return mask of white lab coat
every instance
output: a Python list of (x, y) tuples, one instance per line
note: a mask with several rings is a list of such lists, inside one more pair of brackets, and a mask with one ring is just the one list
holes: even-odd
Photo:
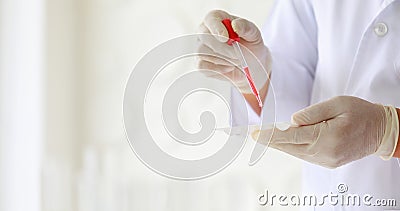
[[(268, 107), (272, 99), (272, 89), (275, 93), (276, 107), (276, 121), (289, 121), (291, 114), (309, 105), (340, 95), (350, 95), (359, 97), (375, 103), (388, 104), (400, 107), (400, 0), (277, 0), (271, 16), (263, 29), (264, 41), (271, 51), (273, 56), (272, 87), (269, 91), (263, 113), (272, 112)], [(372, 194), (375, 200), (379, 198), (386, 199), (393, 198), (397, 199), (397, 209), (400, 209), (400, 168), (395, 158), (385, 162), (376, 156), (370, 156), (333, 170), (327, 169), (305, 162), (303, 170), (303, 193), (326, 194), (337, 191), (338, 184), (343, 183), (348, 186), (348, 193), (357, 194)], [(326, 207), (305, 208), (305, 210), (374, 210), (395, 209), (386, 207), (328, 206)], [(240, 111), (234, 110), (233, 124), (248, 124), (241, 119)], [(258, 122), (256, 114), (251, 112), (250, 121)], [(239, 97), (237, 92), (233, 92), (233, 102)], [(263, 121), (271, 122), (271, 119)]]

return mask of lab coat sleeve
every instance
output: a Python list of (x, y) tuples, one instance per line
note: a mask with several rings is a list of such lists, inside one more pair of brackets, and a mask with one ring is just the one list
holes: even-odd
[[(290, 121), (290, 118), (293, 113), (309, 105), (310, 101), (315, 71), (318, 59), (317, 40), (317, 25), (314, 16), (311, 0), (277, 0), (273, 8), (271, 14), (262, 30), (263, 37), (265, 44), (270, 50), (273, 59), (272, 68), (272, 75), (269, 90), (264, 105), (262, 117), (264, 123), (276, 121), (279, 122)], [(239, 110), (232, 109), (232, 123), (237, 125), (254, 124), (261, 121), (248, 105), (248, 110), (249, 120), (241, 120), (241, 115)], [(238, 94), (233, 90), (231, 101), (233, 105), (239, 99)]]
[[(315, 72), (318, 59), (318, 55), (317, 24), (314, 15), (312, 0), (278, 0), (275, 4), (270, 16), (262, 30), (263, 37), (265, 44), (270, 50), (273, 58), (271, 84), (266, 102), (267, 106), (263, 110), (264, 116), (271, 118), (275, 114), (276, 121), (280, 122), (285, 121), (289, 121), (292, 114), (297, 111), (309, 105), (311, 96)], [(275, 112), (271, 107), (274, 102)]]

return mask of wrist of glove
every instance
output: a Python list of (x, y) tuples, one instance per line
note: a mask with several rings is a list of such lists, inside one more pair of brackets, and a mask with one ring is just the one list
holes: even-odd
[(388, 159), (392, 157), (397, 145), (399, 130), (399, 122), (397, 116), (396, 109), (391, 106), (384, 106), (368, 102), (357, 97), (345, 96), (340, 96), (308, 107), (292, 115), (292, 127), (284, 131), (277, 129), (272, 129), (253, 132), (253, 138), (259, 142), (292, 155), (299, 158), (315, 164), (329, 168), (335, 168), (373, 154), (380, 156), (384, 159)]
[(379, 156), (384, 160), (388, 160), (393, 157), (394, 154), (398, 143), (399, 131), (399, 121), (396, 108), (392, 106), (383, 106), (386, 123), (385, 131), (380, 145), (375, 154)]

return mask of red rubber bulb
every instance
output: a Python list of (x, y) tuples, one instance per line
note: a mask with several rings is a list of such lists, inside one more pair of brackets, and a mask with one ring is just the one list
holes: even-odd
[(230, 46), (235, 41), (239, 42), (240, 41), (240, 37), (238, 35), (233, 29), (231, 24), (231, 20), (229, 19), (225, 19), (223, 20), (222, 21), (222, 22), (226, 28), (228, 32), (229, 38), (227, 42)]

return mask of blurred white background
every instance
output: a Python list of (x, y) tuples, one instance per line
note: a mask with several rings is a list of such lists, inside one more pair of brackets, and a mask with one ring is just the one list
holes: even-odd
[(0, 211), (38, 210), (53, 211), (163, 210), (291, 210), (295, 208), (262, 207), (257, 204), (257, 197), (267, 189), (275, 193), (300, 193), (300, 163), (293, 158), (270, 149), (259, 163), (252, 167), (246, 165), (250, 149), (246, 149), (233, 164), (219, 174), (203, 180), (192, 182), (176, 181), (159, 176), (148, 169), (134, 156), (125, 137), (122, 120), (122, 101), (125, 83), (133, 67), (144, 54), (158, 44), (174, 37), (195, 32), (202, 19), (209, 10), (219, 8), (251, 20), (261, 27), (267, 18), (272, 4), (272, 0), (257, 1), (221, 0), (186, 1), (182, 0), (161, 1), (143, 0), (0, 0)]

